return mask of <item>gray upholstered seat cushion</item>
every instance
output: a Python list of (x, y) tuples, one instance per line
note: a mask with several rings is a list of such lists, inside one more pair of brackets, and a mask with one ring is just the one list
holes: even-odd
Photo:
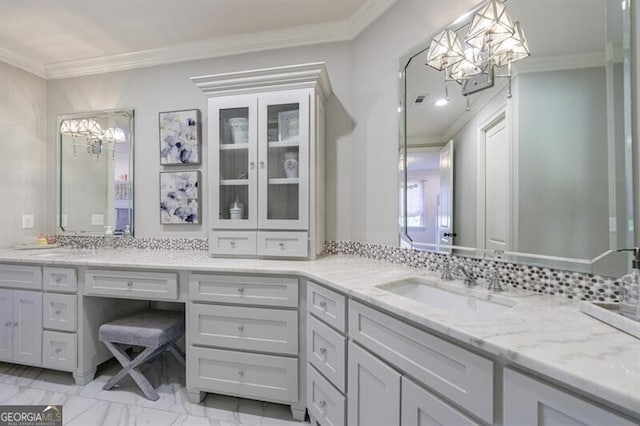
[(157, 310), (150, 310), (117, 319), (107, 324), (101, 325), (99, 329), (99, 337), (100, 341), (107, 341), (117, 343), (135, 345), (149, 347), (156, 347), (178, 339), (185, 333), (185, 327), (184, 312)]

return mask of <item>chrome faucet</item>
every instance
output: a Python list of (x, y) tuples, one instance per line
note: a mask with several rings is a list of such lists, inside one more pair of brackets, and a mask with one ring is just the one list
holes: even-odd
[(441, 279), (445, 281), (449, 281), (453, 280), (453, 278), (451, 272), (451, 265), (449, 259), (444, 259), (442, 266)]
[(496, 292), (500, 292), (504, 291), (504, 290), (501, 284), (499, 272), (498, 268), (496, 267), (489, 272), (488, 280), (489, 284), (488, 286), (488, 290)]
[(465, 268), (461, 263), (457, 263), (450, 271), (454, 273), (461, 273), (464, 279), (464, 284), (467, 286), (472, 287), (477, 285), (476, 278), (472, 272), (471, 268)]

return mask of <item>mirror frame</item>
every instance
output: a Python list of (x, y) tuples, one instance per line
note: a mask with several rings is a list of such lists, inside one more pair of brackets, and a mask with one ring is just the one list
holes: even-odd
[(131, 107), (109, 109), (92, 111), (60, 114), (56, 118), (56, 163), (57, 167), (56, 174), (56, 229), (58, 235), (73, 236), (102, 236), (105, 232), (101, 232), (86, 230), (65, 230), (62, 224), (62, 195), (63, 197), (62, 182), (63, 167), (62, 160), (62, 136), (60, 132), (60, 127), (63, 120), (68, 119), (88, 118), (90, 117), (112, 115), (123, 115), (128, 116), (129, 122), (130, 141), (129, 164), (129, 177), (131, 183), (130, 220), (130, 230), (131, 236), (135, 236), (135, 178), (134, 174), (135, 166), (135, 109)]
[[(397, 199), (400, 207), (398, 212), (399, 230), (399, 247), (447, 254), (484, 258), (492, 251), (479, 248), (453, 245), (441, 246), (429, 243), (414, 243), (408, 233), (407, 224), (407, 207), (406, 190), (408, 175), (406, 160), (409, 148), (407, 134), (407, 102), (406, 95), (407, 91), (406, 70), (413, 60), (428, 50), (430, 41), (445, 29), (451, 29), (457, 32), (467, 25), (469, 20), (474, 13), (486, 5), (487, 0), (481, 2), (433, 33), (400, 57), (399, 62), (399, 81), (398, 85), (399, 101), (398, 111), (399, 115), (399, 193)], [(623, 50), (623, 89), (624, 123), (625, 164), (627, 204), (625, 213), (633, 229), (627, 233), (630, 240), (623, 244), (629, 247), (635, 245), (634, 232), (638, 232), (635, 207), (638, 201), (634, 195), (634, 184), (633, 177), (638, 171), (633, 162), (634, 154), (632, 135), (633, 102), (632, 97), (632, 63), (635, 58), (632, 48), (632, 40), (634, 39), (633, 26), (631, 22), (635, 12), (634, 0), (626, 0), (627, 7), (622, 12)], [(610, 249), (593, 259), (582, 259), (550, 256), (519, 252), (505, 252), (499, 257), (492, 257), (492, 260), (499, 260), (528, 265), (592, 273), (592, 266), (598, 260), (616, 251)]]

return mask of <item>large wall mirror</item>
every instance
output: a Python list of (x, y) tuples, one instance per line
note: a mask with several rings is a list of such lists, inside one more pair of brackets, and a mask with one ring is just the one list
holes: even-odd
[(61, 233), (93, 235), (104, 234), (106, 227), (110, 227), (115, 235), (133, 235), (134, 228), (133, 217), (133, 173), (134, 109), (122, 109), (62, 115), (57, 118), (59, 144), (58, 148), (59, 160), (58, 226)]
[[(401, 104), (402, 110), (400, 156), (400, 224), (401, 244), (419, 249), (505, 260), (619, 277), (629, 266), (627, 254), (615, 252), (620, 248), (634, 246), (631, 155), (630, 0), (510, 0), (485, 2), (447, 26), (451, 32), (438, 32), (401, 59)], [(515, 47), (524, 35), (530, 55), (506, 65), (517, 56), (498, 55), (503, 30), (498, 27), (479, 41), (477, 28), (505, 9), (515, 29)], [(437, 57), (435, 49), (448, 50), (448, 55)], [(451, 65), (459, 52), (461, 60)]]

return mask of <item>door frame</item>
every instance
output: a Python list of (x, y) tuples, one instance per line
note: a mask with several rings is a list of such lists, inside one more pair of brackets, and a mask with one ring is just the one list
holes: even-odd
[(508, 219), (507, 230), (507, 247), (510, 252), (517, 251), (517, 238), (518, 220), (515, 208), (518, 198), (517, 163), (517, 142), (513, 130), (511, 102), (507, 101), (500, 106), (477, 126), (477, 187), (476, 192), (477, 196), (476, 211), (476, 248), (486, 250), (486, 135), (488, 130), (503, 119), (507, 133), (508, 157), (509, 161), (507, 167), (508, 184), (507, 192), (508, 198), (507, 205), (508, 210), (507, 215)]

